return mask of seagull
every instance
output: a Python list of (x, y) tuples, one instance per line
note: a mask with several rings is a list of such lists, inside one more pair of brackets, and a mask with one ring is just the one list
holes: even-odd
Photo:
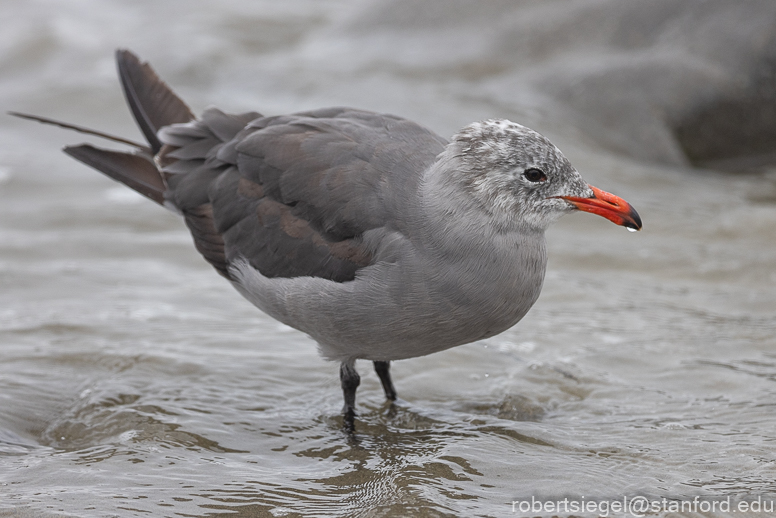
[(85, 144), (64, 147), (64, 152), (182, 216), (201, 255), (248, 300), (271, 317), (314, 338), (324, 359), (338, 362), (344, 401), (344, 428), (353, 433), (356, 414), (356, 390), (360, 383), (355, 360), (372, 361), (388, 401), (397, 399), (390, 373), (390, 361), (422, 356), (497, 335), (521, 321), (540, 295), (547, 259), (544, 231), (562, 215), (578, 210), (596, 214), (633, 231), (641, 229), (640, 215), (623, 199), (587, 184), (559, 149), (538, 132), (505, 119), (491, 119), (467, 125), (448, 140), (405, 118), (340, 106), (270, 117), (254, 112), (227, 114), (211, 106), (198, 119), (149, 66), (128, 50), (116, 51), (119, 78), (129, 107), (146, 140), (146, 145), (67, 123), (15, 111), (13, 115), (105, 138), (135, 148), (130, 152), (108, 150)]

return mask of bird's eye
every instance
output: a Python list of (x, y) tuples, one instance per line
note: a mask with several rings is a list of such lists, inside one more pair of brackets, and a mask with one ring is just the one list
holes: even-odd
[(523, 174), (524, 177), (531, 182), (537, 183), (544, 182), (547, 180), (545, 173), (539, 169), (535, 168), (528, 168)]

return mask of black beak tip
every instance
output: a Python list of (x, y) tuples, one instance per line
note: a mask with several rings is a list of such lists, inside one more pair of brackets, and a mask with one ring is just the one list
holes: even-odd
[(624, 226), (630, 230), (637, 231), (642, 229), (642, 221), (640, 216), (635, 209), (631, 208), (629, 215), (632, 221), (626, 222)]

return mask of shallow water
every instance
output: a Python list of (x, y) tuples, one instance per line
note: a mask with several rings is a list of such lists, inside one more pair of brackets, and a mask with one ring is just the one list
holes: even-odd
[(765, 497), (776, 493), (776, 177), (770, 168), (739, 175), (689, 168), (663, 153), (664, 160), (641, 161), (614, 152), (613, 140), (571, 106), (514, 85), (531, 82), (489, 43), (487, 29), (498, 24), (503, 3), (485, 2), (477, 18), (456, 2), (443, 21), (418, 17), (414, 26), (392, 23), (390, 4), (352, 1), (220, 2), (152, 2), (7, 0), (2, 6), (4, 31), (0, 31), (0, 92), (4, 109), (34, 112), (138, 138), (113, 73), (112, 49), (127, 46), (142, 55), (198, 111), (212, 103), (226, 109), (277, 113), (341, 104), (401, 114), (448, 136), (465, 123), (494, 116), (512, 117), (551, 135), (589, 182), (633, 202), (646, 225), (634, 235), (599, 218), (575, 213), (548, 231), (550, 263), (542, 297), (522, 323), (492, 339), (392, 365), (400, 400), (389, 406), (369, 365), (363, 361), (356, 437), (343, 434), (337, 367), (319, 359), (313, 340), (266, 317), (241, 297), (197, 255), (182, 221), (58, 152), (62, 145), (84, 141), (83, 136), (0, 116), (0, 516), (217, 516), (512, 516), (512, 501), (532, 497), (605, 499), (637, 496), (716, 499)]

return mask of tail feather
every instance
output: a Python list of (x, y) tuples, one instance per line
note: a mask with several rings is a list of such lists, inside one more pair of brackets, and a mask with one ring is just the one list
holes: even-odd
[(17, 117), (38, 122), (45, 124), (52, 125), (90, 135), (135, 147), (144, 152), (151, 153), (151, 150), (148, 146), (126, 139), (95, 130), (73, 124), (35, 115), (27, 114), (13, 111), (9, 111), (8, 114)]
[(129, 50), (117, 50), (116, 57), (120, 79), (129, 106), (149, 145), (145, 145), (98, 131), (43, 117), (15, 112), (8, 112), (15, 116), (76, 131), (131, 146), (138, 150), (134, 153), (121, 152), (98, 148), (88, 144), (64, 147), (63, 152), (120, 182), (161, 205), (165, 203), (164, 194), (167, 188), (165, 180), (153, 159), (163, 146), (157, 136), (158, 129), (171, 124), (188, 122), (196, 119), (186, 104), (161, 80), (147, 63), (143, 63)]
[(66, 147), (62, 150), (72, 157), (98, 170), (104, 174), (126, 185), (141, 194), (161, 205), (164, 205), (164, 193), (166, 185), (158, 169), (149, 155), (128, 153), (108, 150), (97, 148), (87, 144)]
[(127, 101), (137, 123), (155, 154), (161, 149), (162, 145), (156, 134), (161, 127), (171, 124), (189, 122), (195, 118), (188, 106), (160, 79), (149, 65), (140, 61), (137, 56), (127, 50), (121, 49), (116, 51), (116, 57), (120, 79)]

